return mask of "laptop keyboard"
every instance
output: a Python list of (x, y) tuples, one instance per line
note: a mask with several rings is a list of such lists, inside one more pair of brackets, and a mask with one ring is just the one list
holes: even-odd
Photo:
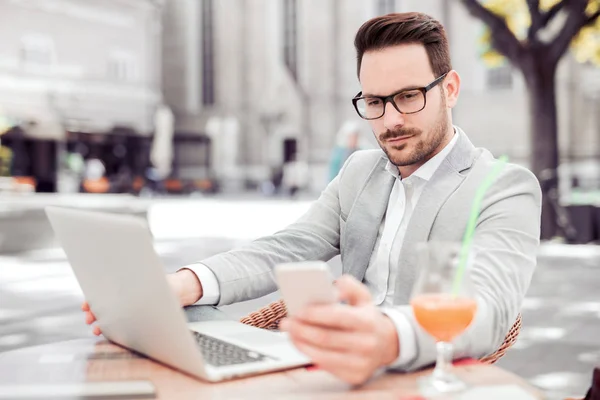
[(271, 358), (264, 355), (209, 336), (192, 331), (206, 362), (211, 365), (216, 367), (258, 362), (268, 360)]

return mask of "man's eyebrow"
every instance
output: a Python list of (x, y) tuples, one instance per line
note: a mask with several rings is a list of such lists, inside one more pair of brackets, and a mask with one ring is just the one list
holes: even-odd
[(363, 92), (362, 96), (365, 97), (386, 97), (390, 95), (394, 95), (404, 91), (411, 90), (420, 89), (423, 87), (419, 86), (411, 85), (412, 86), (407, 86), (393, 92), (388, 95), (382, 95), (369, 93), (365, 93)]

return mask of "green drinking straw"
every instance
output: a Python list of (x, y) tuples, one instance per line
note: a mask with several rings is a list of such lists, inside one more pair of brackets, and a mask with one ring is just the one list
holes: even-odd
[(508, 160), (508, 156), (500, 156), (492, 170), (485, 178), (483, 182), (477, 191), (472, 206), (470, 216), (465, 233), (463, 237), (462, 245), (460, 251), (459, 265), (455, 277), (453, 284), (453, 296), (456, 297), (460, 288), (466, 267), (467, 260), (470, 250), (478, 217), (480, 212), (481, 205), (483, 198), (487, 191), (506, 164)]

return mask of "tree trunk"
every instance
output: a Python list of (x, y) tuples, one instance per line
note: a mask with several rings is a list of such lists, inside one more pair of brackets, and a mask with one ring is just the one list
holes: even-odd
[(558, 178), (557, 171), (559, 159), (558, 144), (558, 133), (555, 78), (556, 66), (545, 62), (546, 58), (534, 53), (524, 66), (523, 73), (529, 92), (531, 156), (531, 168), (540, 181), (544, 192), (542, 207), (542, 239), (549, 239), (557, 234), (556, 213), (550, 202), (548, 191), (557, 188)]

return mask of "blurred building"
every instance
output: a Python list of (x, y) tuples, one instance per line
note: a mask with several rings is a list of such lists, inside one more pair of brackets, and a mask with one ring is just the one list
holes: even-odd
[(60, 164), (67, 153), (80, 152), (84, 160), (99, 159), (104, 165), (106, 175), (110, 177), (126, 166), (136, 173), (142, 173), (146, 166), (155, 110), (161, 101), (161, 0), (0, 0), (0, 116), (13, 122), (15, 127), (2, 138), (3, 144), (12, 147), (16, 170), (13, 175), (29, 175), (37, 181), (38, 191), (55, 191), (60, 180), (61, 172)]
[[(237, 188), (269, 178), (273, 172), (295, 157), (310, 164), (316, 187), (323, 187), (327, 177), (326, 166), (336, 133), (345, 120), (357, 118), (349, 101), (358, 91), (354, 59), (353, 36), (362, 22), (377, 13), (373, 1), (276, 0), (201, 0), (173, 0), (166, 3), (164, 26), (164, 93), (176, 116), (175, 142), (177, 171), (186, 177), (206, 173), (202, 166), (207, 163), (224, 187)], [(211, 160), (204, 164), (198, 154), (203, 154)]]
[[(11, 149), (11, 174), (34, 177), (40, 191), (57, 190), (65, 154), (81, 154), (85, 161), (101, 160), (107, 177), (114, 176), (125, 167), (134, 176), (142, 176), (148, 166), (156, 113), (163, 101), (171, 108), (175, 121), (172, 177), (188, 180), (216, 179), (226, 191), (250, 187), (280, 174), (286, 162), (297, 161), (308, 163), (312, 188), (319, 191), (327, 182), (327, 166), (340, 128), (352, 120), (359, 125), (369, 146), (376, 146), (367, 124), (356, 116), (350, 101), (359, 90), (353, 38), (360, 25), (371, 17), (397, 11), (423, 11), (441, 20), (448, 30), (454, 66), (462, 76), (462, 94), (454, 113), (456, 123), (465, 129), (475, 144), (486, 147), (496, 154), (506, 154), (514, 161), (527, 165), (530, 149), (527, 92), (521, 76), (508, 65), (490, 70), (479, 58), (482, 24), (468, 15), (461, 3), (435, 0), (0, 0), (0, 121), (11, 121), (16, 126), (1, 139)], [(600, 148), (598, 87), (600, 82), (598, 70), (576, 63), (566, 56), (557, 75), (562, 162), (574, 167), (583, 185), (598, 185)], [(77, 165), (76, 160), (64, 164)]]
[[(297, 152), (297, 159), (309, 162), (314, 189), (321, 189), (326, 181), (326, 166), (338, 129), (348, 120), (357, 120), (364, 129), (365, 136), (371, 136), (368, 126), (355, 115), (350, 100), (360, 89), (357, 80), (353, 38), (359, 26), (369, 18), (394, 11), (423, 11), (441, 20), (448, 30), (454, 65), (463, 78), (461, 99), (454, 113), (456, 123), (465, 129), (476, 145), (485, 146), (497, 155), (506, 154), (515, 162), (527, 164), (530, 149), (527, 93), (520, 74), (509, 66), (490, 69), (479, 58), (480, 46), (478, 41), (484, 27), (469, 15), (459, 2), (436, 0), (171, 0), (166, 3), (164, 19), (164, 96), (176, 115), (175, 151), (176, 171), (183, 176), (213, 174), (222, 180), (225, 186), (240, 187), (246, 182), (263, 180)], [(575, 63), (567, 56), (558, 75), (559, 120), (563, 161), (596, 165), (600, 150), (597, 90), (598, 86), (597, 71)]]

